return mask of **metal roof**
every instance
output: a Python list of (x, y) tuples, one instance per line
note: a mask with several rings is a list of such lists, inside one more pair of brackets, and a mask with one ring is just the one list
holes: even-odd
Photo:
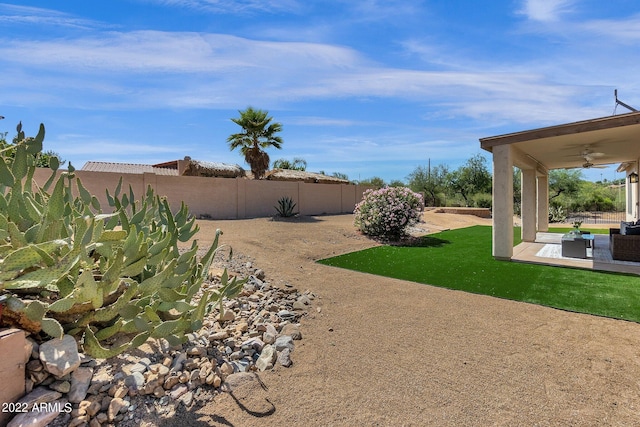
[(105, 172), (115, 173), (134, 174), (152, 173), (159, 175), (178, 176), (178, 169), (156, 167), (152, 166), (154, 165), (126, 163), (105, 162), (87, 161), (81, 169), (82, 171)]

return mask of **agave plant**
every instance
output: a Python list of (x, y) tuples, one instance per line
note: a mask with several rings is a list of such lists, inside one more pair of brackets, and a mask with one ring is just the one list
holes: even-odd
[(278, 205), (273, 207), (276, 209), (278, 215), (282, 217), (291, 217), (296, 214), (294, 211), (296, 204), (290, 197), (284, 196), (278, 200)]

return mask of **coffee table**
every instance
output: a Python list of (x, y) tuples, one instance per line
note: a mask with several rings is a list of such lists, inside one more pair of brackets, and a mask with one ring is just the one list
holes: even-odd
[(568, 233), (563, 235), (561, 240), (562, 250), (562, 256), (565, 257), (578, 258), (587, 259), (587, 248), (589, 247), (594, 248), (595, 244), (595, 236), (592, 234), (582, 234)]

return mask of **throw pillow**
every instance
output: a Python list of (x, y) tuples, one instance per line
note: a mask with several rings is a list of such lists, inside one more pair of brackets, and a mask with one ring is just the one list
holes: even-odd
[(627, 226), (625, 232), (626, 230), (626, 235), (640, 235), (640, 225), (634, 225), (632, 226)]
[(626, 233), (626, 228), (629, 226), (633, 226), (635, 222), (631, 222), (621, 221), (620, 226), (620, 234), (624, 235), (628, 233)]

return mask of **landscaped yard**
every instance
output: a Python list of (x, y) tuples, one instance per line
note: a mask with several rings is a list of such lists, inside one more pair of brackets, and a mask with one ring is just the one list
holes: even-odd
[(640, 276), (501, 261), (494, 260), (491, 253), (491, 226), (474, 226), (467, 228), (445, 231), (423, 237), (418, 246), (381, 246), (318, 261), (323, 264), (452, 289), (537, 304), (572, 311), (640, 322)]

